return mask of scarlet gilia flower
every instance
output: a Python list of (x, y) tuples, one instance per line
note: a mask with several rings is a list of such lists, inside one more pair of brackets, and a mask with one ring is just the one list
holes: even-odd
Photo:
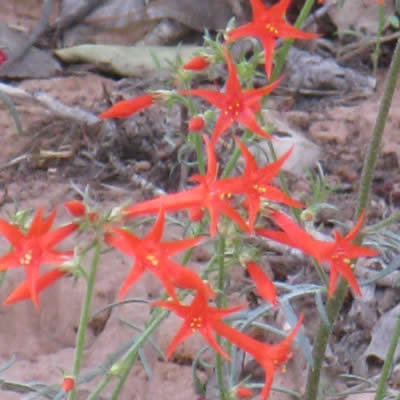
[(270, 302), (274, 306), (278, 304), (278, 301), (276, 295), (276, 289), (273, 283), (259, 266), (254, 262), (249, 262), (245, 265), (250, 276), (254, 282), (256, 286), (258, 292), (261, 297), (266, 300)]
[(263, 4), (261, 0), (250, 0), (252, 8), (253, 20), (249, 23), (232, 30), (228, 34), (228, 42), (230, 42), (245, 37), (253, 36), (259, 39), (264, 49), (265, 71), (268, 78), (270, 78), (272, 70), (272, 62), (276, 38), (308, 39), (313, 39), (318, 37), (319, 35), (312, 33), (306, 33), (286, 23), (284, 17), (291, 0), (282, 0), (268, 8)]
[(190, 238), (177, 241), (169, 241), (161, 242), (165, 218), (162, 209), (158, 215), (157, 219), (150, 232), (142, 239), (131, 233), (123, 229), (112, 227), (109, 228), (111, 232), (105, 236), (106, 242), (112, 246), (135, 259), (129, 274), (122, 286), (117, 299), (121, 300), (128, 290), (142, 275), (146, 269), (156, 276), (163, 284), (168, 295), (175, 299), (177, 299), (174, 287), (188, 289), (192, 289), (203, 292), (207, 296), (211, 297), (215, 294), (208, 286), (204, 284), (197, 274), (185, 267), (170, 260), (169, 257), (194, 246), (203, 240), (203, 237)]
[(278, 86), (280, 78), (271, 84), (262, 88), (242, 91), (235, 67), (229, 57), (228, 52), (224, 48), (224, 52), (228, 68), (228, 78), (226, 84), (226, 91), (223, 93), (216, 91), (202, 89), (184, 90), (180, 91), (180, 94), (196, 96), (202, 98), (214, 106), (220, 109), (220, 113), (213, 132), (211, 141), (213, 148), (219, 137), (232, 125), (235, 120), (239, 122), (254, 133), (265, 138), (271, 138), (270, 134), (261, 128), (254, 114), (260, 110), (260, 98), (268, 94)]
[(207, 299), (202, 292), (198, 292), (190, 305), (184, 305), (175, 300), (171, 301), (158, 301), (153, 303), (154, 306), (158, 306), (166, 308), (184, 319), (183, 324), (172, 341), (167, 351), (166, 358), (168, 359), (175, 350), (178, 345), (189, 336), (198, 331), (211, 346), (224, 357), (229, 360), (230, 358), (216, 341), (213, 335), (214, 327), (216, 323), (229, 314), (234, 313), (244, 308), (244, 306), (239, 306), (230, 308), (222, 309), (209, 306)]
[(249, 354), (261, 365), (265, 372), (265, 382), (264, 387), (261, 392), (261, 399), (266, 400), (270, 392), (275, 372), (276, 372), (277, 368), (286, 362), (292, 355), (290, 351), (291, 344), (300, 329), (303, 319), (303, 314), (301, 314), (296, 325), (288, 337), (281, 342), (273, 345), (263, 343), (256, 340), (251, 337), (246, 335), (224, 323), (219, 321), (214, 324), (214, 330), (219, 334), (227, 339), (241, 349)]
[[(30, 287), (27, 281), (24, 281), (16, 287), (3, 303), (4, 306), (14, 303), (32, 298)], [(36, 285), (36, 289), (38, 294), (59, 279), (67, 273), (58, 269), (53, 269), (40, 276), (37, 280)]]
[(99, 119), (118, 118), (125, 118), (153, 104), (154, 100), (154, 94), (147, 94), (145, 95), (125, 100), (118, 102), (108, 109), (99, 115)]
[(73, 377), (71, 376), (65, 376), (62, 383), (62, 387), (65, 393), (67, 393), (71, 391), (74, 387), (75, 385), (75, 381)]
[(255, 220), (260, 207), (261, 198), (271, 201), (280, 203), (295, 208), (304, 208), (303, 204), (289, 197), (279, 189), (271, 185), (271, 181), (277, 176), (284, 163), (288, 158), (292, 152), (292, 148), (276, 161), (268, 164), (261, 168), (258, 167), (254, 158), (247, 148), (235, 137), (236, 142), (240, 148), (243, 157), (245, 161), (245, 168), (242, 176), (229, 178), (227, 180), (231, 187), (231, 194), (242, 194), (247, 196), (247, 201), (250, 231), (254, 231)]
[(0, 66), (8, 60), (8, 56), (7, 55), (4, 51), (0, 49)]
[[(35, 215), (28, 231), (26, 234), (15, 226), (0, 218), (0, 235), (4, 236), (10, 243), (14, 247), (9, 253), (0, 258), (0, 271), (2, 271), (21, 266), (25, 268), (26, 280), (30, 295), (35, 306), (39, 308), (39, 300), (38, 295), (39, 291), (40, 267), (41, 264), (60, 264), (72, 258), (74, 251), (57, 251), (53, 249), (56, 244), (64, 239), (77, 229), (77, 224), (69, 224), (50, 232), (56, 213), (55, 209), (46, 220), (42, 220), (42, 208), (40, 208)], [(14, 291), (10, 296), (14, 296)]]
[(183, 65), (183, 69), (188, 70), (200, 71), (208, 67), (209, 66), (209, 62), (207, 58), (202, 56), (196, 56), (189, 61)]
[(330, 278), (328, 292), (329, 296), (333, 295), (335, 289), (338, 276), (342, 275), (357, 294), (362, 295), (359, 286), (353, 272), (353, 260), (359, 257), (370, 257), (378, 255), (378, 251), (362, 246), (352, 244), (362, 225), (365, 214), (362, 214), (352, 230), (343, 238), (338, 231), (334, 231), (335, 240), (331, 242), (318, 240), (314, 238), (288, 217), (281, 213), (276, 212), (271, 215), (271, 218), (283, 231), (276, 231), (265, 229), (256, 229), (256, 233), (260, 235), (301, 250), (306, 254), (312, 256), (318, 263), (327, 263), (330, 267)]
[(165, 211), (173, 212), (188, 209), (190, 213), (196, 220), (201, 217), (203, 209), (207, 209), (210, 215), (210, 234), (213, 238), (217, 230), (219, 215), (222, 214), (228, 217), (232, 220), (244, 231), (248, 232), (249, 228), (241, 217), (234, 209), (229, 201), (231, 194), (232, 186), (228, 180), (224, 179), (217, 180), (217, 166), (216, 157), (212, 145), (207, 137), (203, 136), (206, 146), (208, 161), (207, 171), (206, 175), (197, 174), (192, 176), (190, 180), (199, 184), (190, 189), (180, 192), (166, 195), (136, 204), (125, 209), (126, 216), (130, 217), (152, 213), (157, 213), (161, 206)]
[(200, 116), (195, 116), (190, 120), (188, 125), (188, 129), (190, 132), (197, 131), (201, 131), (204, 127), (204, 119)]

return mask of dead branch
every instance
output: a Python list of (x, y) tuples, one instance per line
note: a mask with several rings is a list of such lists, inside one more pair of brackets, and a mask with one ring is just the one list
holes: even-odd
[(7, 94), (11, 97), (19, 99), (27, 99), (44, 107), (54, 114), (64, 118), (73, 120), (91, 125), (99, 122), (98, 116), (79, 107), (73, 107), (65, 105), (56, 99), (43, 92), (32, 92), (9, 85), (4, 83), (0, 83), (0, 91), (1, 91)]

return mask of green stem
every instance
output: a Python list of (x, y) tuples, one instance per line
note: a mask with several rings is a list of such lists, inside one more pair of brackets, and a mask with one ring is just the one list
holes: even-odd
[(400, 315), (398, 315), (395, 327), (389, 347), (388, 351), (382, 370), (375, 397), (375, 400), (383, 400), (386, 392), (388, 380), (393, 361), (394, 356), (399, 338), (400, 338)]
[[(295, 39), (286, 39), (279, 53), (279, 55), (274, 67), (273, 73), (272, 73), (270, 81), (273, 82), (278, 78), (281, 73), (288, 53)], [(296, 28), (300, 28), (302, 24), (309, 14), (314, 4), (314, 0), (306, 0), (305, 4), (301, 10), (297, 19), (294, 25)]]
[[(218, 275), (218, 284), (217, 282), (218, 290), (218, 294), (216, 299), (216, 303), (217, 307), (223, 307), (225, 302), (224, 290), (225, 274), (225, 262), (224, 258), (225, 254), (225, 237), (219, 236), (217, 245)], [(225, 400), (226, 396), (226, 390), (224, 382), (223, 371), (223, 362), (221, 354), (217, 352), (216, 355), (216, 371), (217, 379), (220, 395), (220, 400)], [(221, 338), (218, 334), (216, 339), (218, 344), (221, 344)]]
[(386, 227), (391, 225), (399, 220), (400, 220), (400, 210), (389, 217), (373, 225), (367, 226), (369, 227), (365, 229), (365, 232), (375, 232), (380, 230)]
[(379, 14), (378, 29), (376, 39), (376, 44), (374, 53), (372, 55), (373, 67), (373, 71), (374, 75), (376, 75), (378, 64), (379, 59), (381, 42), (383, 29), (384, 29), (385, 20), (384, 9), (384, 5), (380, 5), (379, 8)]
[(200, 174), (204, 175), (205, 173), (205, 164), (204, 160), (202, 142), (202, 138), (200, 134), (196, 134), (195, 137), (195, 149), (197, 156), (199, 170)]
[(96, 400), (97, 398), (97, 397), (104, 388), (111, 380), (113, 377), (112, 375), (108, 374), (101, 380), (101, 381), (94, 391), (91, 393), (87, 399), (88, 400)]
[[(367, 206), (371, 189), (371, 185), (375, 169), (377, 156), (380, 146), (384, 128), (390, 107), (396, 83), (400, 70), (400, 38), (396, 46), (387, 80), (383, 99), (379, 111), (371, 142), (368, 149), (367, 156), (364, 162), (361, 183), (355, 215), (355, 219), (358, 219), (362, 212)], [(313, 369), (308, 374), (304, 400), (316, 400), (318, 396), (320, 376), (327, 345), (331, 331), (322, 320), (321, 321), (313, 349)], [(329, 298), (326, 307), (329, 320), (332, 327), (337, 318), (343, 304), (347, 291), (347, 282), (340, 277), (338, 287), (333, 296)]]
[(390, 108), (397, 80), (400, 70), (400, 40), (398, 40), (396, 46), (390, 68), (383, 97), (374, 129), (373, 133), (373, 137), (369, 145), (367, 154), (367, 158), (364, 163), (361, 179), (361, 184), (358, 201), (358, 206), (356, 212), (356, 219), (360, 216), (363, 209), (365, 209), (368, 203), (371, 186), (376, 164), (377, 156), (379, 154), (381, 142), (387, 118)]
[[(240, 150), (238, 146), (236, 146), (231, 158), (226, 165), (221, 175), (221, 178), (225, 178), (229, 176), (236, 164), (238, 159), (241, 154)], [(242, 143), (246, 144), (247, 140), (251, 137), (252, 133), (247, 129), (246, 129), (241, 139)]]
[[(93, 297), (94, 286), (96, 278), (98, 262), (99, 260), (101, 246), (99, 241), (97, 240), (94, 247), (94, 253), (93, 257), (87, 282), (87, 286), (83, 306), (81, 312), (80, 320), (76, 342), (75, 353), (74, 365), (73, 370), (73, 375), (75, 379), (79, 376), (81, 365), (84, 345), (85, 341), (86, 333), (89, 321), (89, 315), (92, 297)], [(76, 392), (75, 387), (71, 392), (69, 396), (69, 400), (76, 400)]]

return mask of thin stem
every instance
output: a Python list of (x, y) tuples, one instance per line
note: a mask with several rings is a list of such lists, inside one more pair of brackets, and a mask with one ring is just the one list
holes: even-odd
[[(218, 295), (216, 299), (216, 303), (218, 307), (223, 307), (225, 300), (224, 292), (225, 272), (225, 262), (224, 258), (225, 252), (225, 238), (219, 235), (217, 246), (218, 273)], [(223, 371), (223, 362), (221, 354), (218, 351), (216, 354), (216, 371), (217, 379), (219, 390), (221, 400), (225, 400), (226, 396), (226, 390), (224, 382)], [(218, 344), (221, 344), (221, 338), (218, 334), (216, 339)]]
[(205, 165), (203, 153), (202, 143), (202, 139), (200, 134), (196, 133), (195, 138), (195, 144), (194, 142), (195, 149), (197, 156), (199, 171), (201, 175), (205, 174)]
[(108, 374), (101, 380), (101, 381), (94, 391), (91, 393), (87, 399), (88, 400), (96, 400), (97, 398), (97, 397), (104, 388), (111, 380), (113, 377), (112, 375)]
[[(356, 221), (367, 206), (370, 193), (372, 180), (375, 170), (377, 154), (378, 154), (385, 124), (390, 107), (396, 83), (400, 70), (400, 40), (398, 40), (390, 68), (383, 99), (380, 107), (372, 137), (364, 164), (362, 173), (360, 190), (355, 215)], [(313, 368), (308, 374), (304, 400), (316, 400), (318, 397), (320, 376), (327, 345), (331, 331), (322, 320), (321, 321), (313, 349), (313, 359), (314, 363)], [(340, 277), (337, 290), (335, 292), (333, 297), (329, 298), (326, 308), (328, 317), (332, 327), (337, 318), (344, 301), (347, 291), (348, 286), (346, 281)]]
[(333, 327), (343, 303), (347, 292), (347, 284), (344, 279), (340, 279), (338, 286), (333, 297), (329, 299), (326, 308), (327, 315), (330, 323), (329, 328), (322, 320), (320, 323), (318, 332), (313, 347), (313, 369), (308, 372), (307, 382), (304, 400), (317, 400), (318, 398), (320, 376), (323, 362), (325, 358), (325, 354), (332, 327)]
[(372, 181), (375, 169), (377, 157), (379, 153), (382, 138), (387, 118), (390, 108), (400, 69), (400, 38), (397, 42), (390, 68), (383, 97), (374, 129), (373, 136), (368, 148), (367, 157), (364, 163), (361, 179), (361, 185), (358, 200), (358, 206), (356, 212), (356, 219), (358, 219), (363, 209), (365, 209), (368, 203)]
[(386, 392), (388, 379), (393, 362), (394, 355), (396, 350), (397, 344), (400, 337), (400, 315), (398, 315), (395, 327), (389, 347), (388, 351), (382, 370), (376, 393), (375, 400), (383, 400)]
[(138, 350), (139, 348), (166, 317), (170, 311), (162, 309), (156, 309), (153, 319), (146, 328), (132, 347), (128, 351), (121, 360), (116, 363), (111, 369), (116, 369), (121, 371), (119, 381), (116, 387), (113, 392), (111, 399), (114, 400), (118, 399), (123, 386), (125, 383), (128, 377), (132, 367), (136, 359)]
[(391, 225), (399, 220), (400, 220), (400, 210), (389, 217), (373, 225), (367, 226), (369, 227), (364, 230), (364, 232), (375, 232), (380, 230), (386, 227)]
[[(85, 341), (86, 333), (89, 321), (89, 316), (90, 308), (94, 290), (94, 284), (96, 279), (97, 269), (100, 253), (101, 246), (99, 241), (97, 240), (94, 246), (94, 253), (93, 257), (87, 282), (87, 286), (83, 306), (81, 312), (80, 320), (76, 342), (75, 353), (74, 365), (73, 370), (73, 375), (76, 379), (79, 375), (81, 366), (83, 350)], [(69, 400), (76, 400), (76, 391), (74, 387), (69, 396)]]
[(378, 29), (376, 39), (376, 43), (375, 50), (371, 57), (372, 57), (373, 65), (373, 71), (374, 75), (376, 75), (378, 64), (380, 52), (380, 48), (382, 40), (382, 34), (385, 22), (384, 7), (383, 3), (382, 5), (379, 5), (379, 14)]
[[(281, 49), (272, 74), (270, 81), (272, 82), (276, 80), (280, 75), (282, 71), (287, 55), (295, 39), (286, 39)], [(314, 0), (306, 0), (305, 4), (301, 10), (297, 19), (294, 25), (296, 28), (300, 28), (302, 24), (309, 14), (314, 4)]]
[[(238, 146), (236, 146), (231, 158), (226, 165), (221, 175), (221, 178), (225, 178), (229, 176), (235, 166), (240, 155), (240, 150)], [(251, 132), (247, 129), (246, 129), (241, 139), (241, 141), (245, 144), (250, 137), (251, 136)]]

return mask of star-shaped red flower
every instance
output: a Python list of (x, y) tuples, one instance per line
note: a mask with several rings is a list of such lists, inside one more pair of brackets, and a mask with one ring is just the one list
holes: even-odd
[(36, 307), (39, 307), (38, 289), (40, 269), (40, 264), (60, 264), (72, 258), (74, 251), (59, 251), (52, 249), (56, 244), (61, 241), (77, 229), (77, 224), (69, 224), (50, 232), (56, 213), (55, 209), (46, 220), (42, 220), (42, 208), (40, 208), (35, 215), (28, 231), (26, 234), (16, 227), (5, 220), (0, 219), (0, 235), (2, 235), (9, 241), (13, 248), (9, 253), (0, 258), (0, 271), (21, 266), (25, 267), (26, 280), (32, 300)]
[(254, 158), (247, 148), (235, 137), (236, 142), (240, 148), (243, 157), (245, 161), (245, 167), (243, 175), (231, 178), (227, 178), (232, 194), (245, 194), (247, 197), (247, 201), (249, 217), (249, 227), (253, 233), (256, 217), (260, 207), (260, 199), (262, 198), (290, 206), (296, 208), (303, 208), (304, 206), (299, 202), (291, 198), (285, 194), (279, 189), (271, 185), (272, 179), (276, 177), (285, 161), (287, 160), (291, 153), (292, 148), (276, 161), (268, 164), (261, 168), (258, 167)]
[(252, 355), (257, 362), (262, 366), (265, 372), (265, 382), (264, 387), (261, 393), (261, 399), (266, 400), (270, 392), (275, 372), (277, 368), (288, 360), (291, 356), (290, 348), (292, 342), (300, 329), (303, 319), (303, 314), (301, 314), (296, 325), (290, 334), (280, 343), (271, 345), (260, 342), (246, 335), (224, 323), (219, 321), (214, 326), (214, 330), (219, 334), (227, 339), (246, 352)]
[(238, 311), (244, 308), (244, 306), (239, 306), (230, 308), (222, 309), (209, 306), (207, 299), (202, 292), (198, 292), (190, 305), (184, 305), (176, 301), (158, 301), (153, 303), (153, 305), (163, 307), (175, 313), (179, 316), (184, 319), (183, 324), (172, 341), (167, 351), (166, 358), (168, 359), (180, 343), (195, 332), (198, 331), (210, 345), (212, 347), (224, 357), (229, 360), (230, 358), (216, 341), (213, 335), (214, 325), (224, 317), (230, 314)]
[(210, 215), (210, 235), (213, 237), (216, 233), (219, 215), (222, 214), (228, 217), (232, 220), (243, 230), (248, 232), (249, 228), (241, 217), (234, 209), (230, 203), (229, 198), (233, 188), (230, 181), (223, 179), (217, 180), (217, 164), (215, 154), (212, 145), (207, 137), (203, 136), (206, 146), (208, 161), (207, 171), (206, 175), (195, 174), (189, 179), (199, 184), (193, 188), (180, 192), (166, 195), (136, 204), (126, 208), (124, 212), (129, 217), (157, 212), (161, 207), (166, 211), (179, 211), (185, 209), (195, 212), (197, 218), (198, 210), (207, 209)]
[(215, 126), (211, 141), (213, 147), (219, 138), (230, 126), (235, 120), (239, 122), (254, 133), (265, 138), (271, 138), (270, 134), (261, 128), (256, 119), (255, 115), (260, 109), (260, 98), (269, 93), (279, 85), (280, 78), (271, 84), (262, 88), (242, 91), (235, 67), (229, 57), (228, 53), (225, 48), (224, 52), (228, 68), (228, 75), (225, 93), (209, 90), (201, 89), (183, 90), (179, 92), (182, 94), (200, 97), (221, 110)]
[(338, 275), (342, 275), (358, 295), (362, 295), (360, 289), (352, 269), (354, 265), (351, 260), (361, 257), (369, 257), (378, 255), (378, 251), (362, 246), (352, 244), (362, 225), (364, 218), (364, 212), (360, 217), (353, 229), (344, 237), (337, 231), (334, 232), (335, 240), (331, 242), (318, 240), (306, 232), (292, 220), (283, 214), (275, 211), (271, 216), (272, 219), (283, 231), (275, 231), (267, 229), (256, 229), (256, 233), (260, 235), (301, 250), (306, 254), (311, 256), (320, 263), (326, 263), (330, 265), (330, 269), (331, 273), (328, 291), (329, 296), (333, 295), (336, 285)]
[(265, 71), (268, 78), (270, 78), (272, 70), (272, 61), (276, 38), (309, 39), (314, 39), (320, 35), (304, 32), (292, 26), (286, 22), (284, 17), (291, 0), (282, 0), (269, 8), (264, 5), (261, 0), (250, 0), (252, 8), (253, 20), (249, 23), (234, 29), (228, 33), (228, 42), (236, 40), (244, 37), (253, 36), (259, 39), (264, 49)]
[(177, 253), (190, 248), (202, 241), (203, 237), (198, 237), (174, 241), (169, 241), (161, 242), (165, 218), (164, 217), (164, 212), (160, 211), (156, 221), (151, 230), (142, 240), (126, 230), (115, 227), (110, 227), (111, 234), (106, 234), (105, 239), (107, 243), (135, 259), (130, 272), (120, 290), (118, 297), (119, 301), (125, 295), (127, 291), (142, 275), (146, 269), (153, 273), (163, 284), (169, 296), (176, 299), (174, 287), (189, 289), (193, 289), (204, 292), (208, 296), (213, 296), (212, 290), (202, 282), (198, 275), (189, 269), (178, 264), (170, 260), (169, 257)]

